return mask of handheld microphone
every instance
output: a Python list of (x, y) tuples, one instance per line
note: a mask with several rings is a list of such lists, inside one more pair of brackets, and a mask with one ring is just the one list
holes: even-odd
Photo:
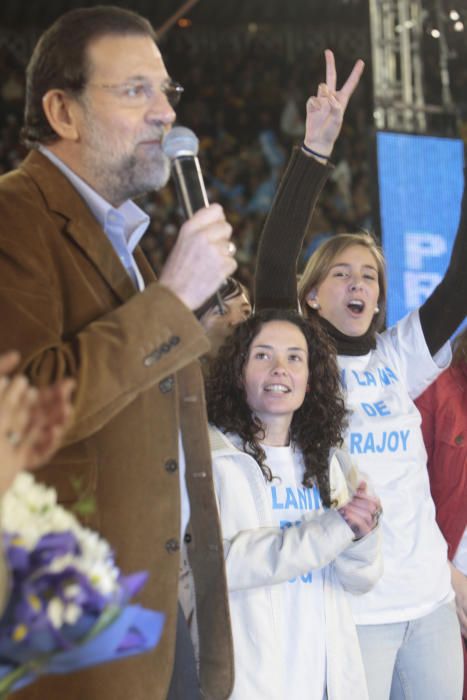
[[(172, 129), (165, 137), (162, 144), (163, 153), (171, 160), (171, 170), (179, 203), (186, 219), (190, 218), (196, 211), (209, 205), (203, 178), (198, 158), (197, 158), (199, 142), (194, 132), (185, 127), (177, 126)], [(218, 291), (216, 297), (219, 313), (223, 314), (227, 311)]]
[(187, 128), (179, 126), (172, 129), (164, 138), (162, 147), (165, 154), (171, 161), (172, 167), (172, 173), (180, 206), (183, 210), (185, 218), (190, 218), (195, 212), (209, 205), (200, 166), (197, 156), (199, 146), (199, 142), (194, 132)]

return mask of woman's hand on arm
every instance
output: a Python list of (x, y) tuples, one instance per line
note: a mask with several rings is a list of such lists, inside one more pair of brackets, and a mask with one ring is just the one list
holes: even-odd
[(324, 156), (324, 160), (330, 156), (335, 142), (341, 130), (344, 114), (350, 98), (357, 86), (364, 69), (364, 64), (361, 59), (356, 62), (348, 78), (340, 90), (336, 89), (337, 80), (334, 54), (328, 48), (325, 52), (326, 68), (326, 82), (319, 85), (317, 95), (309, 98), (306, 105), (306, 129), (304, 141), (305, 146), (315, 152)]
[(377, 496), (368, 492), (366, 483), (362, 480), (351, 500), (344, 506), (338, 509), (339, 512), (354, 533), (357, 540), (362, 538), (371, 532), (377, 525), (382, 512), (381, 502)]
[(352, 533), (333, 508), (316, 517), (282, 529), (278, 527), (260, 527), (242, 530), (228, 539), (224, 539), (224, 553), (229, 591), (242, 590), (280, 583), (327, 565), (352, 543)]

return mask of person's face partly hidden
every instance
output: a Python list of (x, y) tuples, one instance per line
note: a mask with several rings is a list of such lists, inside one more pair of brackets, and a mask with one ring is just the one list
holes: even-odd
[(223, 300), (224, 308), (224, 313), (222, 314), (217, 304), (212, 307), (201, 317), (200, 321), (204, 328), (211, 343), (211, 349), (209, 354), (212, 358), (216, 356), (220, 347), (232, 331), (235, 326), (244, 321), (251, 315), (251, 304), (246, 294), (242, 291), (241, 293)]
[(79, 123), (81, 171), (85, 180), (108, 201), (117, 206), (127, 199), (164, 186), (169, 178), (170, 164), (161, 147), (163, 137), (175, 120), (175, 113), (168, 100), (164, 88), (170, 80), (158, 48), (149, 36), (129, 35), (105, 35), (90, 43), (87, 52), (89, 67), (88, 80), (83, 92), (77, 100), (79, 106), (78, 115)]
[(336, 255), (328, 273), (322, 282), (308, 293), (306, 301), (311, 308), (319, 308), (318, 313), (343, 333), (350, 336), (361, 336), (368, 330), (376, 312), (379, 295), (379, 287), (377, 263), (371, 252), (363, 246), (358, 244), (350, 246), (340, 253)]
[(212, 307), (204, 314), (200, 320), (209, 335), (210, 332), (221, 327), (226, 328), (226, 335), (234, 327), (248, 318), (251, 314), (251, 304), (244, 291), (234, 296), (223, 299), (224, 309), (224, 313), (221, 312), (217, 304)]
[(248, 405), (265, 427), (281, 417), (290, 424), (294, 412), (301, 406), (304, 400), (309, 376), (307, 342), (301, 330), (294, 324), (287, 321), (271, 321), (264, 324), (251, 344), (243, 373), (244, 384)]

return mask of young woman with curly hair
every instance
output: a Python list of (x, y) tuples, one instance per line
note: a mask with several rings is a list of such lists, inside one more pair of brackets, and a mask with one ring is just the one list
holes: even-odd
[(297, 312), (269, 310), (257, 314), (235, 328), (213, 362), (206, 387), (215, 487), (222, 528), (234, 646), (235, 672), (234, 700), (298, 700), (302, 698), (344, 700), (350, 698), (368, 699), (360, 652), (346, 592), (360, 593), (368, 590), (382, 574), (377, 524), (380, 511), (379, 499), (369, 492), (345, 453), (339, 449), (346, 412), (340, 394), (335, 352), (318, 325), (309, 324)]

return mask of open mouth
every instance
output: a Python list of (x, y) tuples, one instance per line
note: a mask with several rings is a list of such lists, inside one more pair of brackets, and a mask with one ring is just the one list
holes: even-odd
[(284, 385), (280, 384), (272, 384), (264, 387), (264, 391), (268, 392), (269, 393), (274, 393), (281, 394), (290, 393), (290, 388)]
[(356, 300), (352, 300), (347, 304), (347, 308), (351, 311), (351, 313), (356, 315), (360, 315), (364, 312), (365, 304), (362, 300), (358, 300), (354, 299)]

